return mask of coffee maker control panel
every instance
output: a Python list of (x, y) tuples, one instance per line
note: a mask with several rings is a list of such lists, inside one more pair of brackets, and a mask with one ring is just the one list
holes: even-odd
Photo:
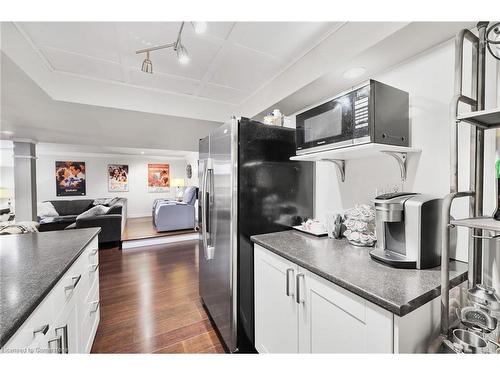
[(376, 197), (375, 199), (380, 200), (386, 200), (396, 198), (402, 196), (406, 196), (417, 195), (417, 193), (403, 192), (394, 192), (392, 193), (388, 193), (382, 194)]

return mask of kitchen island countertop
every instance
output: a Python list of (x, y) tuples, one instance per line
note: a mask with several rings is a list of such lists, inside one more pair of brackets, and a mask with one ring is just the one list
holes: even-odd
[(100, 228), (78, 229), (4, 236), (0, 236), (0, 348), (6, 343), (46, 296), (80, 255), (88, 244), (99, 234)]
[[(369, 251), (373, 248), (359, 247), (353, 246), (345, 240), (337, 240), (324, 237), (320, 238), (293, 230), (252, 236), (251, 241), (275, 253), (373, 303), (399, 316), (403, 316), (418, 308), (440, 295), (440, 267), (425, 270), (409, 269), (397, 269), (370, 259)], [(456, 261), (450, 261), (450, 288), (458, 285), (467, 279), (467, 263)]]

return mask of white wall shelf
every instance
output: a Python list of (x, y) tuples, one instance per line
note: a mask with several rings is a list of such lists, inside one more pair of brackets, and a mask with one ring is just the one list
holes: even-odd
[(459, 115), (457, 118), (458, 120), (467, 122), (482, 129), (492, 129), (500, 127), (500, 108), (494, 108), (496, 109), (491, 109), (471, 112)]
[(402, 181), (406, 181), (407, 169), (407, 155), (410, 153), (418, 153), (422, 151), (414, 148), (374, 143), (355, 145), (340, 148), (302, 155), (290, 157), (290, 160), (299, 161), (321, 161), (334, 163), (337, 167), (340, 173), (342, 181), (345, 181), (345, 160), (368, 158), (384, 154), (391, 156), (397, 161), (400, 168)]

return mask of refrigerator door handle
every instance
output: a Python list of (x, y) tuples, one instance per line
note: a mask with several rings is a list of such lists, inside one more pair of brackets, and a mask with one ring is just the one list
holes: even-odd
[(209, 234), (210, 222), (209, 224), (210, 216), (209, 212), (211, 192), (209, 191), (209, 187), (208, 183), (209, 177), (213, 170), (212, 163), (212, 159), (208, 158), (206, 164), (203, 181), (202, 190), (203, 201), (202, 208), (202, 216), (203, 220), (202, 231), (203, 244), (205, 259), (209, 260), (213, 259), (214, 255), (214, 247), (209, 244)]

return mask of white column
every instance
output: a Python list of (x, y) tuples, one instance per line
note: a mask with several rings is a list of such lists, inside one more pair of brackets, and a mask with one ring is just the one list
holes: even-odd
[(14, 141), (14, 172), (15, 194), (15, 218), (16, 222), (36, 220), (37, 216), (37, 201), (36, 178), (36, 158), (35, 143), (32, 141), (26, 141)]

